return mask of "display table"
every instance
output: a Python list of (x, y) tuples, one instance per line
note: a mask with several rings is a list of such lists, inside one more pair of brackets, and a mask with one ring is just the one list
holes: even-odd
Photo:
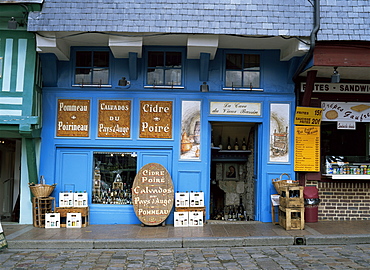
[(85, 227), (88, 225), (89, 221), (89, 207), (56, 207), (55, 210), (56, 213), (60, 213), (60, 227), (66, 227), (66, 221), (68, 212), (69, 213), (80, 213), (81, 215), (81, 227)]

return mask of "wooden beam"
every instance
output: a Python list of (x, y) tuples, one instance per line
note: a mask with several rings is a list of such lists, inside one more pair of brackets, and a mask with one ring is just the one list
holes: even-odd
[(306, 86), (305, 90), (301, 104), (301, 106), (308, 107), (310, 106), (311, 98), (314, 87), (314, 85), (317, 73), (317, 70), (310, 70), (312, 71), (308, 71), (306, 81)]

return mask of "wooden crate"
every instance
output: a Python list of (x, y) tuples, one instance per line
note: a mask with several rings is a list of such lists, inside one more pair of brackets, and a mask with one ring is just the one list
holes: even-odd
[(285, 208), (281, 206), (279, 206), (279, 225), (283, 227), (284, 229), (289, 230), (295, 230), (293, 229), (299, 230), (303, 230), (305, 225), (304, 218), (304, 208)]
[(33, 226), (36, 227), (45, 227), (45, 214), (54, 212), (55, 204), (55, 198), (53, 197), (34, 197), (32, 198), (33, 210)]
[(302, 186), (286, 186), (288, 187), (283, 187), (281, 188), (282, 192), (279, 201), (280, 206), (281, 206), (285, 208), (304, 208), (304, 204), (303, 191), (304, 187)]
[(82, 224), (81, 222), (81, 227), (85, 227), (88, 226), (89, 222), (89, 207), (56, 207), (55, 211), (57, 212), (55, 213), (60, 213), (60, 227), (66, 227), (67, 213), (79, 213), (81, 214)]

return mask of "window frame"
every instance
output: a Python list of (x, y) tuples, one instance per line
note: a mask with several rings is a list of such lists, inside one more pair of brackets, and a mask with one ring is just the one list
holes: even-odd
[[(223, 60), (224, 58), (223, 69), (223, 77), (224, 79), (223, 86), (222, 90), (229, 91), (227, 90), (236, 91), (234, 90), (241, 91), (263, 91), (262, 86), (262, 60), (263, 56), (260, 52), (250, 51), (226, 51), (225, 50)], [(242, 55), (242, 65), (245, 65), (244, 64), (244, 57), (247, 55), (258, 55), (259, 57), (259, 70), (255, 70), (249, 71), (243, 69), (243, 66), (242, 67), (241, 69), (227, 69), (226, 65), (227, 57), (230, 54), (237, 54)], [(228, 70), (231, 70), (240, 71), (242, 75), (242, 86), (235, 87), (229, 86), (226, 85), (226, 74)], [(243, 86), (244, 74), (246, 72), (259, 72), (259, 84), (257, 87), (253, 87), (251, 88), (247, 86)]]
[[(111, 81), (112, 73), (112, 67), (113, 67), (112, 63), (113, 59), (112, 54), (109, 48), (103, 47), (76, 47), (72, 49), (71, 55), (73, 55), (72, 68), (72, 74), (71, 78), (72, 82), (72, 87), (78, 87), (82, 88), (87, 87), (108, 88), (112, 87)], [(79, 68), (89, 68), (94, 69), (94, 65), (93, 61), (90, 67), (77, 67), (77, 52), (92, 52), (92, 61), (94, 57), (94, 52), (108, 52), (108, 67), (103, 67), (108, 70), (108, 80), (107, 84), (91, 84), (91, 82), (84, 84), (76, 83), (76, 69)]]
[[(148, 88), (169, 89), (184, 89), (185, 71), (184, 65), (185, 67), (186, 54), (185, 56), (186, 51), (184, 48), (180, 47), (146, 47), (145, 50), (145, 54), (144, 54), (146, 57), (145, 61), (144, 74), (144, 88)], [(148, 73), (149, 65), (149, 52), (163, 52), (164, 54), (172, 52), (177, 52), (181, 53), (181, 67), (174, 69), (180, 69), (181, 73), (180, 85), (170, 85), (162, 84), (158, 85), (154, 84), (148, 84)], [(167, 70), (172, 69), (174, 68), (172, 67), (166, 68), (165, 63), (164, 61), (164, 66), (159, 69)], [(163, 74), (163, 79), (165, 82), (165, 71)], [(165, 62), (165, 58), (164, 56), (164, 60)]]

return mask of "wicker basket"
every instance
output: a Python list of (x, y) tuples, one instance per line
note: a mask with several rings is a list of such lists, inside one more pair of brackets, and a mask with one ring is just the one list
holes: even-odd
[(35, 197), (49, 197), (49, 196), (53, 191), (56, 185), (57, 184), (50, 185), (42, 184), (38, 184), (34, 185), (30, 184), (29, 186), (32, 193)]
[[(291, 179), (289, 174), (284, 173), (280, 175), (280, 178), (278, 178), (272, 179), (272, 182), (276, 190), (280, 195), (282, 191), (281, 189), (282, 187), (291, 186), (297, 186), (299, 185), (299, 181), (295, 181)], [(289, 178), (282, 180), (283, 176), (287, 176)]]

